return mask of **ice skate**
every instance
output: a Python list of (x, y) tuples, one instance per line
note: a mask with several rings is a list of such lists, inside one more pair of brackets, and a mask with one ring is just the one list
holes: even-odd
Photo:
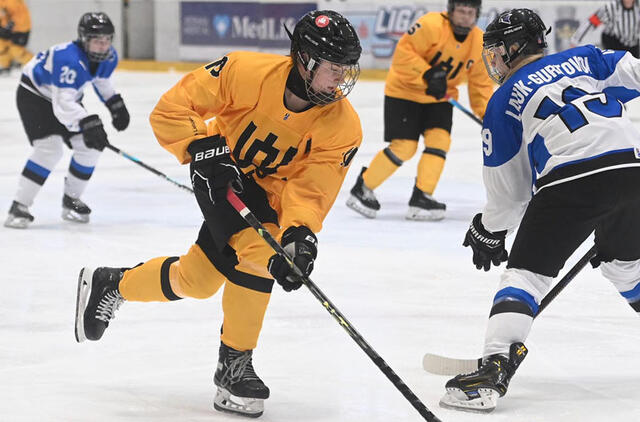
[(73, 198), (65, 194), (63, 197), (63, 202), (62, 217), (64, 220), (81, 223), (88, 223), (91, 210), (84, 202), (77, 198)]
[(350, 191), (351, 195), (346, 203), (347, 206), (355, 211), (368, 218), (375, 218), (377, 212), (380, 208), (380, 205), (371, 189), (367, 188), (364, 184), (362, 175), (367, 168), (363, 167), (359, 175), (355, 184)]
[(4, 226), (10, 228), (14, 228), (23, 229), (28, 227), (30, 223), (34, 221), (34, 217), (30, 214), (28, 208), (24, 205), (15, 201), (14, 200), (11, 206), (6, 220), (5, 221)]
[(214, 400), (214, 406), (216, 410), (234, 413), (254, 418), (261, 416), (264, 410), (264, 400), (268, 398), (270, 393), (269, 389), (257, 375), (252, 365), (252, 350), (242, 352), (236, 350), (221, 343), (219, 351), (219, 359), (213, 382), (218, 388)]
[(413, 193), (409, 202), (409, 209), (406, 215), (406, 219), (410, 220), (427, 221), (435, 221), (443, 219), (445, 217), (446, 205), (436, 200), (430, 195), (420, 190), (414, 185)]
[(461, 374), (448, 381), (445, 386), (447, 391), (439, 403), (441, 407), (473, 412), (488, 413), (496, 408), (498, 398), (506, 394), (510, 380), (521, 363), (527, 355), (528, 350), (523, 343), (513, 343), (510, 348), (509, 359), (502, 355), (492, 355), (485, 359), (482, 365), (478, 370), (468, 374)]
[(115, 313), (124, 301), (118, 290), (118, 284), (123, 275), (124, 269), (118, 268), (100, 267), (96, 269), (85, 267), (80, 272), (78, 282), (75, 324), (75, 334), (77, 342), (88, 340), (96, 341), (100, 339), (108, 326), (110, 320), (114, 318)]

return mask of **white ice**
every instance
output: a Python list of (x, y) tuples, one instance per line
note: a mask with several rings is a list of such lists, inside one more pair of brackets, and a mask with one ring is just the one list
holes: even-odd
[[(361, 81), (350, 97), (362, 120), (365, 140), (319, 237), (319, 257), (312, 278), (363, 336), (431, 410), (445, 422), (488, 421), (640, 421), (640, 320), (598, 270), (584, 269), (535, 324), (527, 342), (530, 352), (495, 412), (487, 416), (440, 409), (437, 405), (447, 378), (423, 372), (420, 361), (426, 351), (473, 359), (481, 352), (486, 321), (501, 269), (481, 273), (472, 266), (470, 250), (460, 246), (470, 219), (483, 205), (484, 194), (481, 178), (481, 144), (478, 125), (456, 110), (454, 117), (453, 144), (435, 196), (448, 204), (447, 218), (440, 222), (411, 222), (403, 220), (414, 181), (417, 157), (399, 169), (376, 193), (383, 206), (376, 221), (360, 217), (344, 205), (359, 170), (384, 146), (382, 118), (383, 82)], [(125, 303), (100, 342), (77, 344), (72, 333), (78, 269), (86, 265), (131, 266), (156, 256), (183, 254), (195, 239), (202, 219), (194, 199), (186, 192), (106, 149), (83, 199), (94, 209), (90, 225), (63, 222), (60, 217), (63, 180), (70, 155), (68, 151), (38, 196), (32, 209), (36, 222), (26, 231), (0, 228), (0, 421), (229, 421), (242, 419), (212, 410), (214, 372), (222, 318), (220, 293), (209, 300), (184, 300), (173, 303)], [(389, 422), (418, 421), (422, 418), (306, 289), (288, 294), (275, 287), (253, 363), (272, 391), (262, 422)], [(126, 132), (116, 133), (107, 123), (111, 120), (92, 92), (87, 92), (85, 106), (104, 117), (113, 144), (188, 185), (188, 170), (157, 144), (148, 123), (148, 115), (160, 95), (180, 79), (177, 73), (140, 73), (119, 71), (114, 78), (132, 114), (132, 124)], [(14, 102), (18, 74), (0, 81), (0, 219), (10, 206), (21, 170), (30, 151)], [(568, 264), (566, 271), (589, 246), (585, 243)]]

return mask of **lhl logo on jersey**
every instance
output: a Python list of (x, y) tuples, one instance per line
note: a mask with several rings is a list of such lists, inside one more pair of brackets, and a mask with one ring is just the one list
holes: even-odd
[(288, 120), (289, 116), (290, 118), (290, 113), (285, 113), (284, 118), (283, 116), (283, 120), (286, 120), (284, 121)]

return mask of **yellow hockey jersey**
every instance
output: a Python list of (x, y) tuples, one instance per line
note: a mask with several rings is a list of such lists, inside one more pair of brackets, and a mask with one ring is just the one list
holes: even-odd
[(0, 26), (11, 29), (14, 32), (30, 32), (31, 28), (31, 23), (29, 10), (23, 0), (0, 0)]
[(426, 84), (422, 75), (433, 66), (441, 62), (446, 63), (449, 70), (447, 81), (447, 95), (458, 100), (458, 85), (466, 79), (468, 82), (469, 96), (471, 107), (476, 114), (483, 118), (487, 103), (493, 92), (493, 83), (489, 77), (482, 60), (483, 31), (477, 27), (473, 28), (462, 43), (455, 39), (447, 13), (431, 12), (420, 17), (410, 30), (401, 37), (394, 52), (390, 69), (386, 80), (385, 95), (421, 103), (441, 102), (446, 100), (438, 100), (426, 94)]
[[(267, 192), (270, 204), (278, 214), (281, 227), (305, 225), (314, 232), (318, 232), (340, 189), (350, 163), (362, 140), (362, 131), (359, 118), (349, 101), (345, 99), (323, 106), (315, 106), (301, 112), (290, 111), (283, 105), (286, 81), (293, 64), (291, 57), (253, 52), (233, 52), (184, 76), (176, 85), (163, 95), (150, 116), (151, 125), (160, 144), (175, 155), (181, 163), (188, 163), (192, 159), (186, 149), (193, 140), (216, 134), (224, 137), (238, 166)], [(216, 117), (207, 125), (206, 120)]]

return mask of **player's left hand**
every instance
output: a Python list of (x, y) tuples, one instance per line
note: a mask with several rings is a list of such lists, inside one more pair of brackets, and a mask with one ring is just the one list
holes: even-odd
[[(313, 269), (314, 261), (317, 255), (317, 239), (314, 233), (310, 229), (305, 226), (293, 226), (286, 229), (282, 237), (281, 244), (283, 248), (292, 259), (294, 264), (302, 273), (305, 277), (309, 276)], [(274, 278), (283, 288), (287, 292), (300, 288), (302, 284), (302, 278), (295, 271), (285, 258), (279, 254), (275, 254), (269, 260), (268, 269)]]
[(116, 94), (109, 99), (105, 104), (108, 108), (111, 114), (112, 118), (112, 124), (115, 129), (119, 131), (123, 131), (128, 127), (130, 120), (130, 116), (128, 111), (120, 94)]
[(423, 74), (423, 78), (427, 84), (426, 94), (432, 96), (438, 100), (439, 100), (445, 97), (447, 89), (446, 77), (448, 72), (444, 62), (440, 62), (440, 63), (432, 67)]
[(491, 232), (485, 229), (481, 221), (482, 213), (478, 213), (474, 217), (466, 234), (464, 239), (463, 246), (470, 246), (473, 251), (473, 262), (477, 269), (483, 269), (488, 272), (492, 264), (498, 266), (508, 259), (508, 254), (505, 248), (505, 243), (506, 231), (495, 232)]

